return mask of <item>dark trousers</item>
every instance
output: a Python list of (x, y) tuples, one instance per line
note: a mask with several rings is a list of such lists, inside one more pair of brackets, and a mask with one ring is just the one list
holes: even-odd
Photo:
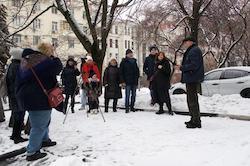
[[(172, 108), (171, 101), (169, 93), (166, 93), (167, 97), (167, 101), (166, 104), (169, 112), (172, 112)], [(162, 102), (159, 103), (160, 109), (160, 111), (164, 111), (163, 110), (164, 103)]]
[(200, 117), (200, 112), (198, 98), (198, 94), (200, 86), (200, 84), (198, 83), (188, 83), (186, 84), (187, 94), (187, 101), (190, 117), (191, 115), (191, 121), (194, 123), (199, 123), (201, 122)]
[(65, 110), (67, 110), (68, 103), (70, 96), (71, 98), (71, 109), (73, 113), (74, 111), (75, 97), (74, 95), (66, 94), (65, 100), (64, 105), (65, 103)]
[[(109, 103), (110, 99), (109, 98), (105, 98), (105, 111), (108, 111)], [(116, 111), (118, 99), (113, 99), (113, 111)]]
[[(126, 109), (129, 109), (129, 106), (132, 110), (134, 107), (136, 96), (136, 90), (137, 86), (135, 85), (126, 85), (125, 90), (125, 105)], [(130, 99), (131, 96), (131, 101)]]
[(23, 124), (24, 120), (25, 112), (23, 111), (19, 111), (21, 112), (13, 112), (13, 116), (14, 122), (12, 136), (13, 139), (18, 138), (22, 137), (21, 136), (21, 132), (24, 126), (24, 122)]

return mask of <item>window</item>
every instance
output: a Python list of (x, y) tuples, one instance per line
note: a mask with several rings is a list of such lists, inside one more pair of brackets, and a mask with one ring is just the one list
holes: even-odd
[(89, 27), (83, 26), (83, 32), (87, 34), (88, 28)]
[(225, 72), (223, 74), (222, 79), (230, 79), (237, 78), (247, 76), (250, 74), (246, 71), (240, 70), (236, 70), (228, 69), (230, 70), (225, 70)]
[(40, 43), (41, 39), (41, 37), (39, 36), (33, 36), (33, 45), (38, 45)]
[(36, 19), (35, 21), (34, 19), (33, 26), (33, 30), (40, 29), (41, 27), (41, 20), (40, 19)]
[(219, 80), (221, 76), (222, 72), (222, 70), (218, 70), (220, 71), (215, 71), (210, 73), (206, 75), (205, 76), (204, 80)]
[(127, 49), (127, 40), (125, 40), (125, 49)]
[(36, 12), (41, 10), (41, 6), (40, 2), (38, 2), (35, 4), (36, 0), (33, 0), (35, 5), (34, 5), (33, 11), (31, 12), (35, 13), (36, 13)]
[(115, 34), (118, 34), (118, 26), (115, 26)]
[(128, 49), (130, 49), (130, 41), (128, 41)]
[(13, 42), (16, 44), (20, 44), (21, 42), (21, 35), (19, 34), (17, 34), (13, 36)]
[(130, 35), (130, 28), (128, 28), (128, 35)]
[(110, 39), (110, 48), (114, 47), (113, 46), (113, 41), (114, 40)]
[(57, 30), (57, 22), (52, 22), (52, 33), (53, 33), (57, 32), (58, 28)]
[(21, 5), (21, 0), (12, 0), (12, 6), (16, 7), (20, 7)]
[(62, 21), (61, 24), (61, 29), (64, 30), (69, 31), (70, 29), (69, 23), (66, 21)]
[(131, 42), (132, 47), (131, 45), (132, 49), (134, 49), (134, 42)]
[(115, 43), (115, 48), (118, 48), (118, 40), (116, 38)]
[(13, 24), (16, 26), (20, 26), (22, 23), (22, 17), (20, 16), (13, 16)]
[(118, 61), (118, 53), (117, 54), (116, 52), (115, 57)]
[(112, 57), (112, 53), (110, 53), (109, 57), (110, 55), (110, 59)]
[(125, 25), (125, 35), (127, 35), (127, 27)]
[(55, 47), (59, 46), (58, 45), (58, 39), (56, 38), (52, 38), (52, 45)]
[(57, 8), (55, 7), (52, 8), (52, 13), (55, 14), (57, 14)]
[(68, 42), (68, 48), (74, 48), (74, 40), (73, 39), (69, 39)]

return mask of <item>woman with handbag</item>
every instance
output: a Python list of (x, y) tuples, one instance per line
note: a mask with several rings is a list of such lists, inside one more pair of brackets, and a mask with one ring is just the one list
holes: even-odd
[(72, 113), (74, 113), (75, 97), (77, 89), (78, 89), (77, 84), (77, 76), (81, 75), (80, 74), (79, 70), (77, 69), (77, 65), (76, 61), (72, 58), (69, 58), (67, 62), (66, 61), (66, 66), (63, 70), (61, 75), (62, 83), (62, 84), (64, 88), (64, 94), (66, 95), (64, 105), (64, 110), (66, 111), (67, 109), (69, 97), (71, 97), (71, 109)]
[(21, 64), (19, 70), (17, 74), (16, 83), (16, 95), (20, 108), (28, 111), (31, 127), (29, 142), (27, 149), (27, 155), (26, 160), (31, 161), (39, 159), (44, 157), (48, 154), (40, 152), (41, 147), (47, 147), (56, 145), (56, 142), (52, 141), (49, 137), (49, 127), (51, 116), (52, 105), (49, 99), (50, 94), (48, 92), (51, 90), (56, 89), (57, 83), (56, 76), (61, 72), (62, 68), (62, 64), (59, 58), (53, 57), (54, 48), (49, 44), (42, 44), (39, 49), (47, 53), (46, 54), (30, 49), (24, 49), (22, 56)]

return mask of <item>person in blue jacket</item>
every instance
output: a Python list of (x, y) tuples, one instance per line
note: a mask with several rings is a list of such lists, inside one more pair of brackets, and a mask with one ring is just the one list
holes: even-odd
[(182, 64), (183, 65), (176, 67), (179, 68), (182, 72), (182, 76), (181, 81), (182, 83), (186, 83), (187, 96), (187, 100), (189, 111), (191, 117), (191, 121), (185, 122), (187, 128), (201, 128), (200, 109), (199, 110), (198, 94), (200, 90), (200, 84), (204, 79), (204, 67), (202, 53), (201, 49), (196, 45), (196, 41), (192, 37), (188, 37), (183, 40), (182, 48), (186, 49), (183, 59)]
[(44, 44), (43, 48), (47, 50), (48, 54), (44, 54), (40, 52), (27, 48), (23, 50), (21, 63), (19, 69), (17, 73), (16, 82), (16, 94), (18, 105), (21, 110), (27, 110), (29, 113), (29, 118), (31, 126), (30, 136), (29, 141), (27, 148), (27, 154), (26, 161), (33, 161), (44, 157), (48, 154), (44, 153), (41, 153), (40, 150), (43, 147), (47, 147), (56, 145), (56, 142), (51, 140), (49, 136), (49, 126), (51, 118), (51, 113), (52, 109), (48, 101), (48, 98), (35, 77), (31, 70), (31, 66), (38, 77), (46, 90), (50, 90), (57, 86), (57, 81), (56, 76), (61, 72), (62, 68), (62, 64), (59, 58), (53, 57), (53, 46), (49, 44)]

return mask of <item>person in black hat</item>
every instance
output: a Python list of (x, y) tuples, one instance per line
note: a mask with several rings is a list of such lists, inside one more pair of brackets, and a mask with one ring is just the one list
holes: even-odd
[(146, 75), (147, 75), (147, 79), (149, 83), (149, 86), (151, 98), (151, 105), (155, 104), (153, 102), (153, 96), (152, 81), (152, 77), (154, 73), (154, 69), (156, 60), (156, 55), (159, 51), (156, 45), (152, 45), (149, 49), (150, 53), (148, 57), (146, 57), (143, 67), (143, 70)]
[(181, 81), (182, 83), (186, 83), (187, 95), (187, 100), (189, 111), (191, 117), (191, 121), (185, 122), (187, 128), (201, 128), (200, 110), (199, 108), (198, 97), (198, 93), (200, 88), (200, 84), (204, 79), (204, 66), (203, 61), (202, 52), (195, 42), (195, 39), (189, 36), (190, 37), (187, 37), (183, 40), (182, 47), (186, 50), (184, 54), (183, 60), (181, 66), (176, 66), (176, 69), (180, 69), (182, 72), (182, 76)]
[(74, 112), (75, 98), (77, 87), (77, 76), (81, 75), (80, 74), (79, 70), (78, 70), (76, 61), (72, 58), (69, 58), (66, 64), (66, 66), (63, 70), (61, 75), (62, 83), (63, 87), (64, 85), (64, 93), (66, 96), (64, 106), (64, 111), (68, 110), (67, 109), (69, 97), (71, 97), (71, 110), (73, 114)]
[[(133, 53), (132, 50), (128, 49), (127, 51), (126, 49), (126, 56), (122, 61), (120, 65), (120, 76), (122, 85), (125, 86), (125, 101), (126, 113), (129, 113), (129, 111), (135, 111), (134, 107), (136, 96), (136, 89), (138, 84), (139, 74), (139, 69), (137, 64), (137, 60), (133, 57)], [(130, 97), (131, 95), (131, 99), (130, 101)]]

